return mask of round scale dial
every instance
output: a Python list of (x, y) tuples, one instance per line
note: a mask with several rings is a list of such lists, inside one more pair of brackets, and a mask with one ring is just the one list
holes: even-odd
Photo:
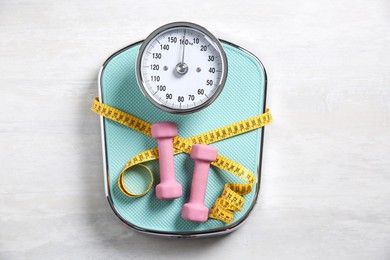
[(215, 100), (223, 88), (227, 77), (227, 62), (226, 55), (220, 43), (217, 38), (204, 28), (195, 24), (184, 22), (179, 22), (165, 25), (161, 27), (148, 36), (141, 46), (137, 61), (137, 79), (142, 92), (154, 105), (165, 111), (173, 113), (188, 113), (196, 111), (209, 105)]

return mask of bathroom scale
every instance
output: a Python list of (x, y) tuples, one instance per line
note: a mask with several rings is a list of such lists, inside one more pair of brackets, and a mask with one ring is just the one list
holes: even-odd
[[(213, 236), (230, 233), (242, 225), (250, 216), (259, 195), (264, 134), (264, 126), (273, 120), (266, 106), (267, 78), (265, 68), (259, 59), (249, 51), (230, 42), (219, 39), (206, 29), (196, 24), (185, 22), (176, 22), (162, 26), (154, 31), (144, 40), (133, 43), (111, 55), (104, 63), (100, 70), (98, 79), (99, 97), (94, 100), (92, 110), (100, 115), (104, 171), (105, 191), (110, 206), (117, 217), (127, 226), (144, 234), (177, 238), (189, 238)], [(175, 125), (176, 131), (165, 145), (172, 146), (171, 166), (175, 168), (173, 177), (180, 187), (173, 200), (161, 197), (175, 189), (169, 186), (165, 191), (159, 190), (158, 185), (166, 182), (167, 178), (162, 176), (162, 143), (152, 134), (153, 126), (162, 123)], [(197, 162), (196, 158), (202, 158), (208, 154), (207, 146), (218, 151), (217, 158), (207, 163), (199, 192), (194, 190), (196, 178), (194, 168)], [(184, 204), (203, 204), (203, 220), (199, 220), (196, 211), (194, 220), (185, 215)], [(207, 147), (194, 156), (196, 145)]]

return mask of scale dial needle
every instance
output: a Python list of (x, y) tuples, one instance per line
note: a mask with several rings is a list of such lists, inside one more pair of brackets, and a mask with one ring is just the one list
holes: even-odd
[(184, 64), (185, 48), (185, 42), (186, 30), (184, 30), (183, 39), (182, 43), (183, 43), (182, 51), (181, 56), (181, 64)]
[(184, 28), (184, 32), (183, 37), (181, 44), (182, 42), (181, 51), (181, 61), (177, 64), (176, 69), (177, 72), (181, 75), (183, 75), (187, 73), (188, 72), (188, 68), (187, 64), (184, 63), (185, 49), (185, 41), (186, 31)]

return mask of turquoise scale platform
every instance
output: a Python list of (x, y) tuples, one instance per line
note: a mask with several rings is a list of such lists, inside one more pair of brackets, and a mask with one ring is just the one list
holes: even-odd
[[(218, 98), (208, 107), (196, 113), (184, 115), (174, 115), (160, 110), (147, 101), (139, 89), (135, 74), (135, 63), (141, 43), (137, 43), (116, 53), (105, 63), (100, 76), (101, 101), (151, 123), (166, 121), (177, 122), (180, 136), (186, 138), (248, 118), (264, 113), (266, 86), (266, 76), (264, 68), (256, 57), (240, 48), (226, 42), (222, 42), (228, 61), (228, 77), (225, 87)], [(111, 205), (118, 216), (127, 224), (139, 230), (155, 233), (182, 234), (196, 234), (222, 230), (238, 225), (245, 219), (250, 212), (257, 197), (258, 187), (254, 188), (250, 194), (244, 196), (246, 200), (245, 206), (241, 212), (236, 212), (233, 223), (229, 225), (217, 220), (211, 219), (201, 224), (189, 222), (181, 218), (181, 207), (188, 201), (189, 197), (193, 167), (193, 160), (186, 154), (175, 155), (175, 165), (177, 180), (183, 185), (183, 197), (172, 201), (165, 201), (157, 200), (155, 196), (155, 185), (148, 194), (140, 198), (130, 198), (124, 195), (119, 189), (117, 183), (118, 176), (128, 160), (137, 154), (145, 150), (156, 147), (155, 140), (112, 121), (104, 118), (104, 131), (107, 172), (108, 197)], [(263, 129), (260, 129), (212, 144), (217, 147), (220, 154), (242, 164), (256, 174), (259, 182), (260, 178), (259, 173), (261, 157)], [(221, 194), (225, 183), (232, 182), (242, 183), (242, 180), (225, 171), (212, 167), (210, 171), (205, 204), (210, 208)], [(146, 174), (142, 174), (145, 169), (137, 166), (131, 170), (138, 173), (127, 173), (125, 180), (126, 185), (134, 192), (142, 192), (147, 186)], [(145, 164), (152, 170), (155, 180), (155, 184), (159, 182), (158, 160)]]

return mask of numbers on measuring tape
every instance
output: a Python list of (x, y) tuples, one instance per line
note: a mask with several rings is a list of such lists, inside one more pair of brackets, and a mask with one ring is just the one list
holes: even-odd
[(180, 112), (194, 111), (208, 105), (218, 96), (222, 89), (226, 80), (227, 74), (227, 62), (225, 53), (217, 38), (212, 35), (205, 29), (196, 25), (187, 23), (175, 23), (158, 29), (145, 40), (141, 47), (137, 62), (137, 79), (141, 89), (146, 97), (154, 104), (160, 108), (169, 112)]

